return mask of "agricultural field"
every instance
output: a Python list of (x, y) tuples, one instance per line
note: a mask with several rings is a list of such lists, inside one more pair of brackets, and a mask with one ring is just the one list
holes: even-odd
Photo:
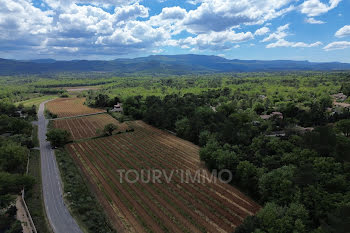
[[(219, 181), (215, 183), (208, 180), (210, 174), (204, 167), (199, 158), (199, 147), (140, 121), (135, 121), (128, 124), (136, 131), (66, 145), (66, 149), (80, 166), (92, 185), (100, 201), (116, 229), (124, 229), (120, 232), (233, 232), (236, 227), (242, 223), (245, 217), (256, 214), (260, 207), (232, 186)], [(196, 170), (201, 169), (200, 178), (208, 182), (184, 182), (178, 172), (174, 172), (170, 182), (166, 182), (165, 176), (161, 178), (161, 182), (143, 182), (139, 181), (134, 183), (126, 182), (119, 169), (128, 170), (132, 169), (136, 171), (161, 169), (168, 172), (173, 171), (187, 170), (194, 174)], [(136, 178), (136, 174), (131, 173), (131, 178)]]
[(44, 101), (56, 98), (58, 96), (52, 95), (45, 95), (43, 96), (37, 97), (26, 100), (25, 101), (17, 102), (16, 105), (21, 104), (25, 105), (23, 106), (26, 107), (30, 107), (34, 105), (37, 107), (41, 104), (40, 103), (44, 102)]
[(99, 109), (94, 109), (84, 105), (85, 99), (86, 98), (60, 98), (49, 102), (46, 105), (46, 109), (50, 111), (51, 113), (56, 115), (61, 118), (64, 117), (70, 117), (82, 115), (92, 114), (101, 112), (105, 112), (105, 110)]
[(112, 123), (117, 126), (117, 130), (114, 131), (114, 133), (119, 132), (123, 132), (128, 129), (128, 125), (125, 123), (121, 123), (119, 122), (111, 116), (107, 114), (99, 114), (90, 116), (73, 118), (59, 119), (53, 121), (55, 128), (63, 129), (67, 131), (71, 134), (73, 140), (85, 139), (86, 138), (96, 137), (101, 135), (105, 125)]
[(93, 90), (97, 90), (101, 87), (95, 86), (79, 86), (77, 87), (64, 87), (63, 89), (67, 91), (70, 94), (75, 95), (73, 94), (78, 94), (84, 91)]

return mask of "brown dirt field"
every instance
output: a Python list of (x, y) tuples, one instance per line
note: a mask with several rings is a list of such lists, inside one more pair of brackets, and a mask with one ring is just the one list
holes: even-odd
[(51, 113), (56, 114), (59, 118), (66, 117), (70, 117), (89, 114), (92, 114), (100, 112), (105, 112), (105, 110), (91, 108), (85, 105), (84, 106), (85, 98), (59, 98), (49, 102), (45, 105), (46, 109), (50, 111)]
[(66, 87), (62, 88), (64, 89), (71, 93), (71, 94), (78, 93), (79, 93), (83, 91), (93, 90), (97, 90), (100, 88), (97, 86), (78, 86), (76, 87)]
[[(125, 132), (129, 128), (127, 124), (119, 122), (111, 116), (107, 114), (99, 114), (97, 115), (88, 116), (84, 117), (80, 117), (54, 120), (54, 127), (57, 128), (66, 130), (71, 133), (73, 140), (78, 140), (83, 139), (100, 136), (105, 125), (111, 123), (119, 127), (113, 133), (120, 132)], [(100, 129), (100, 133), (96, 132)]]
[[(129, 183), (122, 179), (117, 169), (142, 171), (140, 170), (164, 169), (168, 171), (182, 169), (194, 172), (204, 167), (199, 158), (199, 147), (165, 132), (150, 126), (140, 121), (127, 122), (136, 131), (67, 145), (66, 148), (82, 168), (97, 191), (97, 196), (105, 206), (107, 214), (113, 219), (119, 217), (120, 221), (116, 222), (115, 227), (123, 226), (125, 232), (135, 231), (150, 232), (232, 232), (248, 216), (256, 213), (261, 207), (230, 185), (221, 182), (213, 183), (208, 182), (194, 183), (187, 183), (181, 182), (181, 174), (175, 172), (169, 184), (162, 175), (161, 183), (154, 182), (145, 183), (140, 181), (135, 183)], [(205, 170), (200, 177), (210, 177), (209, 172)], [(135, 173), (130, 173), (130, 178), (136, 178)]]

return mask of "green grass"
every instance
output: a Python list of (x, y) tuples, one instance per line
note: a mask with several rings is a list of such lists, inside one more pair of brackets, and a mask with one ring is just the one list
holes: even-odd
[(44, 206), (44, 202), (42, 194), (41, 174), (40, 163), (40, 152), (36, 150), (32, 150), (30, 159), (29, 168), (29, 174), (35, 178), (36, 183), (32, 190), (25, 193), (25, 199), (35, 225), (37, 229), (38, 233), (50, 233), (52, 232), (49, 226), (48, 221), (45, 214)]
[(17, 105), (22, 103), (25, 107), (30, 107), (34, 105), (37, 107), (44, 101), (49, 100), (55, 98), (57, 98), (57, 96), (53, 95), (46, 95), (42, 96), (30, 99), (24, 101), (18, 102), (15, 104)]
[(40, 145), (39, 146), (38, 133), (38, 127), (37, 125), (33, 125), (32, 139), (34, 146), (35, 147), (39, 147)]
[(97, 200), (88, 187), (87, 182), (84, 178), (80, 169), (76, 165), (74, 161), (70, 155), (63, 149), (60, 149), (55, 151), (57, 161), (60, 171), (63, 183), (64, 189), (64, 193), (65, 199), (73, 216), (77, 219), (78, 223), (81, 227), (84, 232), (94, 233), (96, 232), (111, 233), (115, 232), (112, 227), (103, 211), (103, 208), (99, 205)]

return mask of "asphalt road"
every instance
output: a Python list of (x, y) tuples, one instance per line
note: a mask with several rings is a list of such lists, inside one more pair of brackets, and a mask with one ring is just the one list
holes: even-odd
[(47, 101), (41, 103), (39, 108), (38, 115), (38, 134), (40, 143), (41, 163), (42, 182), (44, 202), (47, 215), (51, 226), (55, 233), (82, 233), (82, 231), (78, 225), (69, 212), (67, 208), (64, 203), (62, 195), (62, 191), (61, 180), (59, 171), (54, 153), (48, 141), (46, 141), (46, 136), (48, 120), (44, 117), (44, 106)]

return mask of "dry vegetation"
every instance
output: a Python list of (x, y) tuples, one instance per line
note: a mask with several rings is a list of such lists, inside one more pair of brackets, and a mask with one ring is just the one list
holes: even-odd
[(69, 117), (82, 115), (98, 113), (99, 112), (105, 112), (104, 110), (100, 109), (94, 109), (84, 105), (85, 99), (86, 98), (61, 98), (48, 102), (46, 105), (47, 110), (61, 118), (62, 117)]

